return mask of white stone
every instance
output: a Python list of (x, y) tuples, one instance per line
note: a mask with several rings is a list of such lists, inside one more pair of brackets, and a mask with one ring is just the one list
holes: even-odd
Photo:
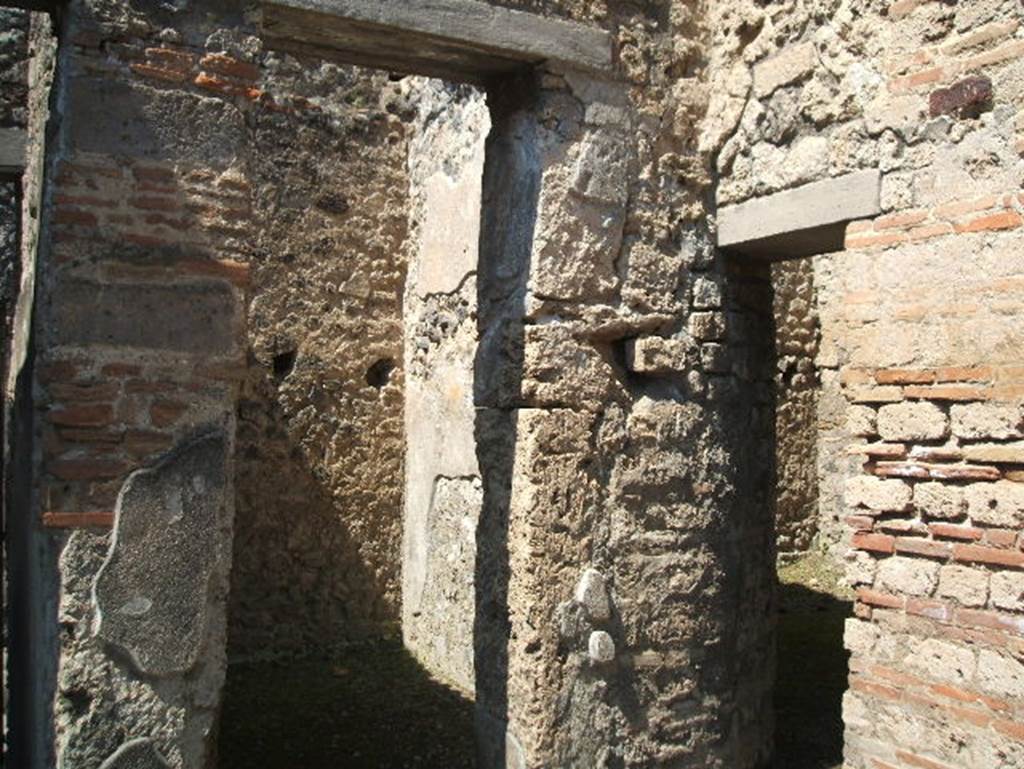
[(993, 574), (990, 581), (991, 602), (997, 608), (1010, 611), (1024, 612), (1024, 572), (1016, 571), (1006, 571)]
[(1009, 481), (999, 481), (992, 483), (979, 483), (968, 486), (964, 492), (972, 522), (1001, 527), (1012, 528), (1024, 527), (1024, 485)]
[(588, 653), (591, 661), (597, 664), (606, 664), (612, 662), (615, 658), (615, 643), (611, 636), (605, 631), (598, 630), (591, 633), (588, 643)]
[(967, 506), (962, 489), (958, 487), (936, 482), (916, 484), (914, 491), (914, 505), (917, 510), (928, 517), (949, 520), (958, 519), (964, 515)]
[(979, 653), (977, 669), (977, 680), (982, 689), (999, 696), (1017, 699), (1024, 697), (1024, 663), (1007, 656), (985, 649)]
[(882, 406), (879, 410), (877, 420), (878, 433), (883, 439), (897, 441), (939, 439), (945, 437), (948, 431), (947, 417), (940, 408), (931, 402), (903, 402)]
[(882, 561), (879, 567), (876, 587), (885, 591), (914, 596), (928, 596), (934, 589), (937, 581), (940, 564), (924, 559), (895, 556)]
[(905, 482), (897, 479), (882, 479), (872, 476), (860, 475), (846, 480), (845, 487), (845, 502), (852, 507), (864, 507), (877, 512), (902, 512), (909, 507), (912, 495), (911, 487)]
[(847, 415), (847, 429), (851, 435), (859, 437), (869, 437), (876, 434), (876, 414), (875, 410), (867, 406), (852, 405), (848, 410)]
[(780, 87), (795, 82), (811, 73), (819, 62), (813, 43), (807, 42), (786, 49), (754, 66), (754, 91), (759, 98), (767, 96)]
[(1024, 437), (1024, 409), (1015, 405), (974, 403), (976, 404), (955, 404), (951, 409), (952, 432), (957, 437), (969, 439), (995, 439), (1000, 440)]
[(986, 602), (988, 597), (988, 573), (982, 570), (959, 565), (947, 565), (940, 568), (938, 594), (942, 597), (955, 599), (964, 606), (975, 607), (983, 606)]
[(960, 644), (933, 638), (929, 638), (918, 643), (913, 643), (905, 660), (907, 667), (957, 685), (962, 685), (972, 680), (977, 664), (973, 651)]

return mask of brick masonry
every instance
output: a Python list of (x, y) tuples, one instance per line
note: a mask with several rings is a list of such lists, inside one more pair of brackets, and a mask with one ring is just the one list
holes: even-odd
[[(751, 98), (722, 97), (721, 113), (730, 121), (719, 155), (719, 203), (731, 203), (868, 166), (882, 170), (882, 215), (848, 225), (844, 252), (813, 259), (814, 309), (820, 318), (822, 338), (815, 363), (822, 383), (819, 405), (820, 543), (847, 557), (849, 582), (857, 589), (856, 618), (849, 620), (850, 688), (845, 698), (846, 744), (844, 765), (852, 769), (1006, 767), (1024, 764), (1022, 665), (1024, 562), (1020, 436), (1024, 399), (1021, 332), (1024, 307), (1020, 138), (1024, 50), (1020, 4), (985, 0), (968, 4), (907, 0), (865, 8), (838, 2), (830, 22), (795, 26), (796, 15), (764, 13), (756, 23), (788, 39), (779, 49), (756, 36), (742, 56), (754, 60)], [(743, 93), (748, 76), (722, 64), (721, 92)], [(721, 33), (721, 61), (728, 61), (728, 32)]]

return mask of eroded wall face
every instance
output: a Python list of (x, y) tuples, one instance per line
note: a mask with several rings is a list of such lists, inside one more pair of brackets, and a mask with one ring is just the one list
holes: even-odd
[[(0, 129), (25, 129), (28, 121), (29, 12), (15, 9), (0, 8), (0, 84)], [(0, 342), (0, 373), (6, 378), (10, 330), (20, 277), (21, 182), (17, 176), (0, 178), (0, 304), (2, 308), (3, 336)]]
[(718, 8), (711, 109), (720, 118), (708, 128), (720, 175), (718, 203), (734, 202), (856, 169), (874, 167), (881, 170), (881, 217), (849, 225), (844, 251), (813, 260), (822, 332), (819, 458), (823, 529), (834, 518), (843, 520), (849, 582), (857, 588), (856, 616), (846, 626), (852, 680), (844, 704), (846, 739), (844, 764), (853, 767), (1013, 767), (1024, 762), (1021, 722), (1024, 555), (1022, 551), (1021, 356), (1022, 122), (1021, 6), (997, 0), (952, 4), (922, 0), (876, 3), (837, 1), (765, 7), (735, 2)]
[(351, 640), (397, 633), (400, 610), (402, 471), (404, 457), (402, 311), (409, 206), (406, 131), (401, 118), (407, 85), (389, 82), (389, 76), (266, 52), (258, 59), (265, 87), (307, 106), (298, 110), (255, 109), (250, 116), (253, 141), (246, 154), (253, 180), (253, 215), (259, 223), (247, 320), (249, 365), (241, 385), (238, 415), (235, 551), (230, 609), (229, 654), (238, 656), (314, 653)]
[(436, 675), (474, 693), (475, 633), (477, 602), (477, 542), (483, 502), (483, 485), (477, 455), (474, 396), (478, 346), (478, 271), (485, 144), (491, 123), (484, 93), (467, 88), (446, 87), (435, 81), (420, 81), (414, 89), (418, 112), (409, 158), (412, 224), (409, 275), (405, 297), (405, 366), (407, 373), (405, 412), (406, 462), (403, 558), (403, 634), (407, 647)]

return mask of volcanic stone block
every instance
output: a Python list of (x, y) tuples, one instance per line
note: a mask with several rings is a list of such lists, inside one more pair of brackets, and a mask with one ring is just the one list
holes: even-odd
[(930, 440), (943, 438), (948, 432), (948, 420), (943, 411), (932, 402), (905, 402), (886, 405), (879, 410), (877, 421), (879, 434), (884, 440), (899, 441)]
[(843, 248), (846, 222), (880, 214), (881, 176), (879, 170), (865, 170), (832, 179), (824, 180), (720, 209), (718, 213), (718, 246), (744, 255), (772, 260), (777, 260), (837, 251)]
[(156, 466), (132, 474), (123, 486), (117, 503), (114, 535), (110, 549), (94, 583), (94, 599), (99, 619), (96, 635), (125, 654), (142, 674), (160, 677), (182, 674), (194, 668), (204, 642), (211, 602), (210, 589), (212, 577), (225, 555), (220, 533), (228, 525), (226, 439), (219, 431), (203, 437), (178, 450)]
[(170, 769), (170, 765), (164, 758), (150, 739), (146, 738), (139, 738), (126, 743), (104, 761), (99, 769)]
[(764, 97), (769, 95), (780, 87), (793, 83), (809, 75), (818, 64), (818, 57), (813, 43), (808, 42), (784, 49), (777, 54), (756, 64), (753, 69), (754, 89), (757, 97)]
[(938, 89), (932, 92), (929, 99), (929, 111), (931, 116), (936, 117), (945, 114), (953, 114), (961, 118), (977, 118), (991, 101), (993, 94), (992, 82), (988, 77), (980, 76), (973, 76), (964, 79), (947, 88)]
[(480, 83), (487, 76), (550, 60), (582, 69), (608, 71), (612, 68), (612, 37), (602, 30), (471, 0), (264, 0), (263, 23), (266, 35), (275, 41), (275, 47), (301, 47), (329, 48), (350, 63), (369, 65), (397, 71)]
[(238, 305), (234, 292), (229, 286), (212, 283), (208, 284), (159, 285), (151, 284), (113, 285), (68, 279), (56, 288), (54, 302), (55, 334), (57, 344), (84, 345), (93, 344), (167, 350), (191, 353), (228, 354), (235, 350), (240, 328)]

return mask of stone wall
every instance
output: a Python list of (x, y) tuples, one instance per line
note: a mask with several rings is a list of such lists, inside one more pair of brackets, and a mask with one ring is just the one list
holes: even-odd
[(772, 266), (774, 305), (776, 363), (775, 381), (776, 393), (776, 465), (775, 520), (777, 544), (780, 555), (801, 553), (809, 549), (819, 531), (818, 437), (819, 433), (818, 415), (820, 386), (816, 362), (820, 333), (814, 277), (814, 266), (811, 258), (778, 262)]
[(408, 84), (389, 82), (387, 76), (265, 50), (258, 58), (262, 88), (309, 107), (291, 110), (254, 109), (249, 116), (252, 138), (245, 157), (251, 172), (255, 239), (247, 321), (248, 362), (238, 404), (235, 553), (230, 612), (230, 654), (314, 653), (345, 641), (397, 632), (400, 609), (400, 554), (404, 443), (403, 412), (402, 298), (405, 280), (409, 182), (406, 167), (406, 130), (400, 117)]
[(732, 3), (718, 7), (712, 71), (712, 115), (703, 136), (719, 172), (718, 202), (725, 205), (864, 167), (881, 169), (881, 216), (848, 227), (845, 251), (813, 260), (823, 338), (817, 358), (821, 380), (819, 457), (823, 530), (842, 516), (849, 546), (849, 581), (858, 588), (857, 616), (847, 628), (852, 684), (845, 701), (846, 765), (855, 769), (902, 767), (1012, 767), (1023, 762), (1022, 705), (1022, 548), (1020, 423), (1023, 394), (1020, 363), (1022, 180), (1022, 11), (1019, 3), (985, 0), (956, 4), (918, 0), (879, 3), (825, 0), (771, 5)]

